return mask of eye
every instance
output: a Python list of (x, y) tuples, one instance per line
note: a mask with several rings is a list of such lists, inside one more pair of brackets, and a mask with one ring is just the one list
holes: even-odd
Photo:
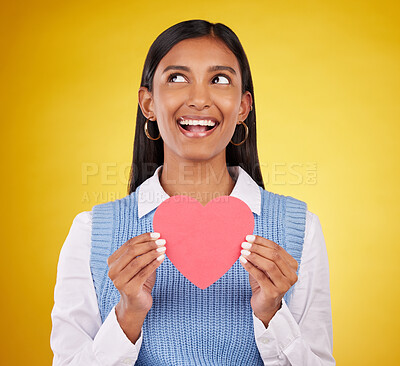
[[(212, 80), (214, 80), (218, 79), (223, 81), (223, 82), (219, 84), (225, 85), (230, 84), (230, 78), (227, 76), (223, 74), (221, 74), (217, 76)], [(224, 80), (225, 78), (226, 82)]]
[[(181, 74), (176, 73), (174, 74), (169, 75), (169, 76), (167, 80), (169, 82), (173, 81), (171, 80), (177, 77), (181, 77), (183, 79), (183, 82), (185, 81), (183, 75)], [(178, 82), (182, 82), (182, 81), (178, 81)]]
[[(185, 79), (183, 75), (178, 73), (174, 73), (170, 75), (169, 74), (167, 81), (175, 83), (178, 82), (178, 83), (185, 82)], [(214, 80), (218, 79), (220, 82), (221, 80), (223, 81), (218, 84), (224, 85), (226, 85), (230, 84), (230, 79), (227, 75), (221, 74), (213, 78), (213, 80)], [(182, 79), (179, 81), (172, 81), (177, 78), (179, 77)]]

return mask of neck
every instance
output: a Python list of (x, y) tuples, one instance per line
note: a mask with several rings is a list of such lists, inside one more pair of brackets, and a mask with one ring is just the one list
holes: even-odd
[(179, 195), (185, 195), (197, 199), (203, 205), (215, 198), (219, 196), (226, 196), (230, 195), (235, 185), (235, 181), (231, 176), (227, 168), (225, 158), (221, 159), (216, 159), (208, 161), (200, 161), (196, 162), (192, 161), (173, 160), (165, 161), (161, 170), (160, 183), (165, 192), (170, 196)]

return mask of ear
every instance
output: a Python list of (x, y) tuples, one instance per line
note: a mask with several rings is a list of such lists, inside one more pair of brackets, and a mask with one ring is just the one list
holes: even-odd
[(251, 107), (253, 104), (252, 96), (250, 92), (248, 91), (247, 91), (242, 95), (241, 102), (241, 103), (239, 111), (238, 120), (243, 121), (245, 121), (248, 116), (249, 112), (250, 114)]
[(143, 115), (147, 118), (151, 120), (156, 120), (155, 116), (153, 108), (154, 108), (153, 104), (153, 100), (152, 93), (148, 91), (149, 90), (145, 87), (140, 87), (138, 93), (138, 101)]

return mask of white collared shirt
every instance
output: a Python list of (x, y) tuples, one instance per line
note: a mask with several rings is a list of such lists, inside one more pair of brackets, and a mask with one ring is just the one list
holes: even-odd
[[(119, 324), (115, 314), (115, 305), (102, 325), (90, 268), (92, 211), (86, 211), (78, 214), (74, 219), (67, 237), (60, 251), (54, 295), (54, 305), (51, 315), (53, 327), (51, 332), (50, 343), (54, 354), (53, 366), (69, 365), (94, 366), (134, 365), (142, 343), (142, 332), (135, 345), (128, 339)], [(319, 365), (336, 365), (332, 354), (333, 342), (328, 257), (319, 217), (307, 210), (306, 215), (305, 237), (298, 280), (294, 288), (289, 306), (282, 299), (282, 306), (269, 323), (268, 328), (253, 314), (255, 340), (264, 364), (269, 366), (298, 365), (310, 366)], [(254, 213), (261, 214), (261, 195), (257, 184), (246, 171), (238, 166), (228, 168), (230, 174), (236, 182), (231, 195), (244, 201)], [(159, 180), (160, 166), (155, 173), (138, 187), (138, 213), (140, 217), (148, 213), (169, 197), (162, 187)]]

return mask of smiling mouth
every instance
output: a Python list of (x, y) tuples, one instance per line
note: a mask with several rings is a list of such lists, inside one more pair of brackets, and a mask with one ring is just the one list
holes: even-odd
[(177, 121), (181, 128), (189, 132), (196, 133), (202, 133), (215, 129), (219, 124), (219, 122), (217, 122), (209, 120), (198, 120), (190, 119), (186, 120), (186, 119), (179, 118)]

